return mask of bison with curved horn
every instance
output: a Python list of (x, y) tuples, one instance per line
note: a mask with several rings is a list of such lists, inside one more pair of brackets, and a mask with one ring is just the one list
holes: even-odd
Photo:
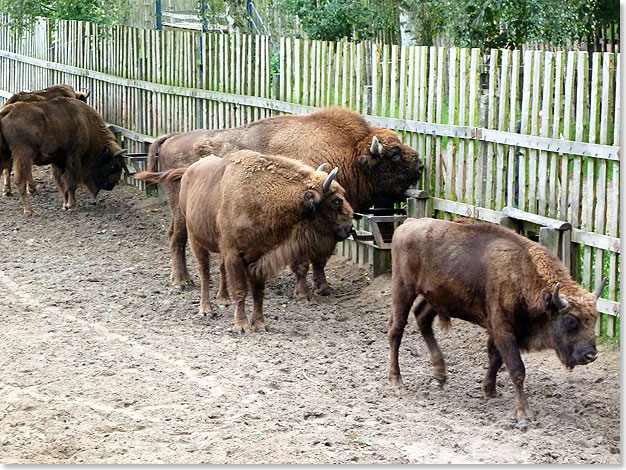
[[(90, 94), (89, 90), (84, 91), (77, 91), (69, 85), (61, 84), (57, 84), (41, 90), (33, 91), (20, 91), (11, 96), (4, 104), (4, 106), (19, 102), (36, 102), (49, 100), (60, 97), (65, 97), (78, 99), (85, 102)], [(7, 149), (4, 153), (0, 147), (0, 170), (3, 176), (3, 196), (11, 196), (11, 185), (10, 178), (13, 162), (12, 158)], [(36, 188), (32, 179), (32, 173), (27, 178), (27, 191), (31, 194), (36, 194)]]
[[(209, 253), (220, 253), (220, 291), (217, 298), (226, 303), (230, 297), (236, 302), (234, 329), (238, 334), (249, 330), (264, 331), (266, 327), (262, 309), (265, 282), (282, 267), (315, 255), (321, 248), (347, 238), (351, 232), (353, 211), (344, 196), (344, 190), (335, 180), (339, 171), (336, 167), (328, 174), (292, 159), (281, 156), (264, 155), (245, 149), (221, 158), (212, 155), (205, 157), (188, 167), (159, 172), (141, 172), (134, 176), (142, 180), (169, 183), (180, 181), (179, 205), (185, 221), (191, 249), (198, 263), (201, 286), (200, 314), (211, 314)], [(245, 301), (249, 288), (252, 294), (253, 310), (251, 323), (245, 312)]]
[[(175, 133), (159, 137), (150, 147), (148, 157), (148, 171), (157, 171), (156, 153), (161, 171), (188, 165), (209, 154), (223, 156), (235, 150), (248, 149), (264, 153), (292, 156), (315, 168), (325, 162), (342, 169), (336, 179), (345, 189), (346, 200), (356, 211), (363, 211), (374, 205), (387, 205), (404, 200), (404, 191), (419, 181), (423, 166), (415, 150), (401, 142), (394, 131), (369, 124), (364, 117), (351, 110), (339, 108), (325, 108), (308, 115), (282, 115), (259, 120), (238, 128), (215, 130), (200, 130), (184, 133)], [(174, 285), (182, 287), (190, 282), (185, 261), (185, 247), (187, 238), (184, 219), (178, 209), (178, 186), (176, 182), (166, 183), (165, 188), (172, 215), (172, 221), (168, 231), (172, 267), (171, 280)], [(334, 250), (334, 244), (330, 244), (312, 258), (314, 287), (319, 294), (328, 295), (330, 289), (323, 269)], [(309, 261), (291, 267), (296, 276), (296, 298), (310, 298), (311, 294), (306, 279)]]
[(449, 327), (451, 317), (464, 319), (487, 329), (489, 366), (481, 387), (486, 398), (496, 397), (496, 375), (505, 363), (515, 390), (515, 412), (519, 424), (524, 427), (532, 416), (524, 391), (525, 369), (520, 352), (554, 349), (561, 362), (569, 369), (593, 362), (597, 357), (594, 328), (598, 314), (596, 302), (604, 287), (605, 279), (592, 294), (575, 282), (562, 262), (545, 247), (501, 226), (484, 223), (456, 223), (427, 218), (408, 220), (395, 231), (392, 242), (392, 298), (393, 308), (389, 321), (388, 337), (390, 348), (389, 379), (393, 387), (403, 387), (398, 360), (398, 351), (410, 311), (412, 311), (429, 350), (436, 378), (442, 386), (447, 379), (444, 359), (432, 331), (432, 321), (437, 315), (443, 328)]
[(106, 126), (100, 115), (92, 108), (82, 101), (71, 98), (56, 98), (51, 100), (35, 102), (17, 102), (4, 107), (0, 111), (0, 153), (11, 156), (14, 161), (16, 183), (24, 208), (24, 214), (33, 215), (33, 210), (26, 188), (26, 183), (32, 169), (32, 165), (52, 165), (52, 175), (64, 200), (63, 209), (72, 211), (76, 210), (75, 192), (78, 186), (85, 187), (94, 199), (101, 190), (112, 190), (120, 179), (122, 170), (125, 165), (123, 156), (126, 151), (120, 148), (113, 134)]

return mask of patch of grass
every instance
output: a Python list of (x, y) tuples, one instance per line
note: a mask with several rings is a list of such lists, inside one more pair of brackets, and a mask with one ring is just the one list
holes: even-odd
[(601, 336), (597, 338), (597, 345), (602, 349), (610, 351), (616, 351), (620, 350), (620, 342), (619, 335), (616, 335), (616, 337)]

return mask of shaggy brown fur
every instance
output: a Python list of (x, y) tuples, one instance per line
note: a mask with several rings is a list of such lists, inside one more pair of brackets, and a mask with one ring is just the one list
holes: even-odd
[[(24, 102), (43, 101), (53, 99), (59, 97), (66, 97), (79, 99), (86, 102), (89, 92), (75, 91), (70, 85), (60, 84), (41, 90), (29, 92), (21, 91), (13, 95), (5, 102), (4, 106), (18, 102)], [(12, 158), (8, 150), (3, 151), (0, 144), (0, 171), (3, 176), (3, 196), (7, 196), (11, 195), (11, 187), (10, 178), (13, 162)], [(36, 190), (31, 174), (27, 178), (27, 189), (30, 194), (36, 194)]]
[[(390, 317), (388, 338), (391, 347), (389, 379), (393, 386), (403, 386), (398, 361), (398, 351), (409, 313), (412, 309), (431, 355), (436, 377), (443, 385), (446, 379), (445, 365), (432, 331), (432, 321), (437, 314), (448, 325), (450, 317), (459, 318), (483, 326), (488, 332), (489, 369), (483, 383), (485, 397), (495, 397), (496, 374), (504, 361), (516, 390), (516, 416), (523, 423), (532, 416), (522, 387), (526, 372), (519, 352), (551, 348), (568, 369), (595, 360), (597, 353), (595, 344), (596, 298), (573, 280), (565, 266), (546, 248), (503, 227), (484, 223), (454, 223), (428, 218), (407, 220), (394, 234), (392, 244), (392, 289), (393, 311)], [(570, 304), (566, 310), (559, 310), (553, 300), (553, 293), (558, 282), (560, 286), (560, 297)]]
[(107, 128), (100, 115), (92, 108), (83, 102), (72, 98), (56, 98), (48, 101), (34, 102), (18, 102), (4, 107), (0, 112), (0, 148), (11, 155), (14, 161), (16, 184), (24, 206), (24, 213), (28, 215), (33, 213), (26, 187), (26, 181), (31, 172), (32, 165), (53, 165), (53, 176), (64, 199), (63, 209), (76, 210), (75, 191), (78, 185), (84, 186), (94, 198), (101, 189), (111, 190), (120, 179), (123, 163), (123, 153), (111, 131)]
[[(417, 183), (421, 175), (422, 163), (413, 149), (401, 143), (396, 133), (390, 130), (370, 125), (362, 116), (348, 109), (327, 108), (308, 115), (282, 115), (260, 120), (239, 128), (218, 130), (199, 130), (187, 133), (176, 133), (161, 137), (150, 146), (148, 158), (148, 171), (157, 171), (156, 158), (158, 150), (160, 170), (186, 166), (207, 154), (222, 156), (237, 149), (249, 149), (264, 153), (288, 155), (316, 168), (324, 162), (339, 168), (338, 182), (345, 188), (346, 198), (351, 205), (359, 210), (365, 210), (373, 204), (384, 205), (403, 200), (405, 189)], [(172, 259), (172, 281), (174, 285), (186, 285), (189, 281), (184, 257), (186, 238), (184, 221), (177, 209), (177, 185), (166, 185), (166, 192), (173, 216), (169, 236)], [(319, 251), (319, 258), (313, 258), (314, 284), (320, 294), (329, 294), (329, 288), (324, 272), (324, 267), (335, 247), (328, 245), (325, 251)], [(292, 266), (297, 278), (296, 293), (297, 298), (310, 298), (311, 294), (306, 282), (308, 263), (302, 266)], [(370, 147), (375, 136), (382, 146), (382, 152), (379, 156), (371, 153)]]
[(262, 311), (262, 301), (265, 281), (282, 267), (316, 253), (319, 247), (348, 237), (351, 229), (352, 209), (343, 196), (345, 190), (334, 180), (328, 192), (321, 191), (328, 174), (286, 157), (263, 155), (256, 152), (243, 150), (233, 153), (222, 159), (212, 155), (202, 159), (188, 167), (158, 173), (148, 172), (137, 173), (136, 177), (147, 181), (171, 183), (180, 180), (179, 203), (186, 225), (192, 251), (198, 262), (201, 282), (201, 296), (200, 313), (205, 314), (212, 312), (209, 291), (209, 252), (220, 253), (220, 268), (221, 278), (219, 300), (228, 300), (229, 295), (237, 304), (235, 316), (235, 332), (247, 331), (251, 326), (245, 313), (245, 298), (250, 287), (253, 299), (252, 329), (265, 330), (265, 321)]

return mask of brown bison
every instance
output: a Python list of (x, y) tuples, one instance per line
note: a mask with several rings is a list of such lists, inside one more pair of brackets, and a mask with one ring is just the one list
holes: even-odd
[[(408, 187), (417, 183), (421, 175), (422, 164), (415, 151), (401, 142), (394, 131), (370, 125), (362, 116), (351, 110), (339, 108), (326, 108), (308, 115), (281, 115), (260, 120), (238, 128), (218, 130), (199, 130), (186, 133), (176, 133), (160, 137), (150, 146), (148, 158), (148, 171), (157, 171), (156, 154), (158, 150), (160, 171), (189, 165), (203, 156), (211, 154), (222, 156), (234, 150), (248, 149), (264, 153), (292, 156), (315, 168), (326, 162), (341, 169), (336, 179), (345, 189), (346, 201), (359, 212), (375, 205), (385, 205), (404, 200), (404, 192)], [(175, 286), (184, 286), (190, 281), (185, 262), (185, 247), (186, 241), (185, 222), (178, 209), (178, 187), (175, 182), (166, 184), (165, 188), (172, 213), (172, 221), (168, 231), (171, 252), (172, 268), (171, 280)], [(319, 294), (328, 295), (329, 287), (324, 271), (325, 266), (334, 249), (333, 244), (320, 251), (312, 258), (314, 286)], [(295, 293), (297, 298), (310, 298), (311, 294), (306, 281), (308, 262), (291, 266), (297, 278)]]
[(33, 212), (26, 186), (27, 177), (31, 174), (32, 165), (43, 165), (52, 164), (53, 176), (60, 192), (64, 198), (63, 208), (71, 211), (76, 210), (75, 191), (78, 185), (84, 186), (95, 199), (100, 190), (111, 190), (119, 180), (124, 166), (123, 155), (126, 151), (121, 149), (112, 133), (106, 126), (100, 115), (92, 108), (82, 101), (71, 98), (56, 98), (51, 100), (36, 102), (19, 102), (3, 107), (0, 111), (0, 154), (12, 156), (14, 163), (16, 183), (24, 208), (24, 213), (30, 216)]
[[(343, 188), (334, 180), (338, 168), (328, 174), (286, 157), (265, 155), (245, 150), (232, 153), (223, 159), (210, 155), (186, 168), (175, 169), (159, 173), (149, 172), (137, 173), (136, 177), (146, 181), (170, 183), (175, 180), (180, 180), (179, 204), (185, 220), (191, 249), (198, 263), (201, 285), (200, 313), (207, 314), (212, 312), (209, 291), (209, 252), (220, 253), (220, 267), (221, 279), (218, 299), (227, 302), (230, 296), (236, 303), (234, 330), (239, 333), (249, 330), (263, 331), (266, 327), (262, 309), (265, 282), (283, 266), (307, 258), (329, 242), (334, 243), (349, 236), (352, 226), (352, 209), (345, 199)], [(245, 312), (245, 300), (250, 287), (254, 304), (251, 324)]]
[(525, 369), (519, 352), (552, 349), (568, 369), (593, 362), (597, 356), (594, 327), (597, 316), (596, 301), (604, 285), (592, 295), (574, 281), (566, 268), (548, 249), (506, 228), (487, 223), (461, 224), (428, 218), (408, 220), (394, 232), (392, 243), (392, 294), (393, 310), (389, 320), (388, 338), (390, 346), (389, 380), (394, 387), (403, 387), (398, 360), (398, 351), (409, 313), (412, 309), (431, 356), (437, 380), (443, 385), (446, 379), (445, 363), (432, 331), (433, 318), (438, 315), (444, 326), (450, 324), (450, 317), (468, 320), (487, 329), (489, 365), (482, 387), (485, 398), (496, 397), (496, 375), (502, 364), (506, 365), (515, 389), (516, 401), (516, 416), (520, 425), (525, 425), (532, 416), (523, 388)]
[[(25, 91), (21, 91), (13, 95), (5, 102), (4, 106), (18, 102), (24, 102), (43, 101), (61, 97), (66, 97), (79, 99), (86, 102), (89, 95), (89, 91), (84, 92), (80, 91), (75, 91), (71, 86), (63, 84), (59, 84), (41, 90), (29, 92)], [(11, 195), (11, 188), (10, 177), (13, 161), (10, 154), (3, 154), (0, 148), (0, 171), (3, 176), (3, 196), (7, 196)], [(36, 194), (36, 188), (32, 179), (32, 174), (27, 176), (27, 191), (31, 194)]]

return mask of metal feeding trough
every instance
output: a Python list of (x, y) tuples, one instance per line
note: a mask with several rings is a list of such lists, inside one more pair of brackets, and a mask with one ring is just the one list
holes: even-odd
[(391, 267), (391, 242), (394, 229), (407, 218), (407, 205), (396, 208), (370, 208), (367, 212), (355, 213), (355, 230), (350, 238), (337, 245), (336, 254), (351, 260), (359, 265), (372, 267), (374, 277), (389, 271)]
[(353, 235), (353, 239), (357, 241), (372, 241), (377, 248), (389, 250), (391, 247), (391, 241), (394, 229), (407, 218), (406, 211), (406, 205), (399, 208), (372, 208), (366, 213), (355, 213), (355, 218), (359, 219), (363, 222), (361, 231), (357, 229)]
[(145, 163), (147, 159), (147, 153), (128, 153), (123, 156), (128, 160), (127, 165), (125, 172), (127, 176), (131, 177), (141, 170), (136, 169), (138, 167), (137, 163), (142, 162), (140, 163)]

